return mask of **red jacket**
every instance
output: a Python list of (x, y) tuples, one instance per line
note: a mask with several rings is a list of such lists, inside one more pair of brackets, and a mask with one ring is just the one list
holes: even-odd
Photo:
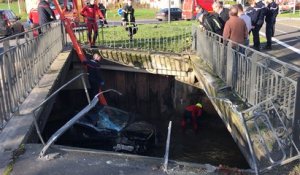
[(192, 116), (195, 117), (200, 117), (202, 114), (202, 108), (199, 107), (195, 105), (191, 105), (189, 106), (188, 106), (184, 109), (187, 111), (188, 111), (192, 112)]
[(96, 15), (97, 17), (97, 14), (100, 18), (104, 19), (104, 16), (103, 15), (97, 6), (98, 5), (88, 5), (86, 6), (82, 9), (80, 14), (85, 17), (86, 17), (85, 21), (88, 22), (93, 23), (97, 21)]
[(38, 10), (33, 8), (33, 9), (30, 10), (29, 16), (29, 20), (34, 24), (39, 24)]

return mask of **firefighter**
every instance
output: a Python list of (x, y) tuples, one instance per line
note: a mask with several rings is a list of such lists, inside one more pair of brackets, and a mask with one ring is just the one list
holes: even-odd
[(198, 130), (198, 120), (202, 115), (202, 107), (201, 103), (197, 103), (196, 105), (191, 105), (186, 107), (184, 113), (183, 118), (181, 122), (181, 126), (184, 132), (186, 129), (187, 122), (189, 122), (190, 121), (192, 125), (195, 132), (199, 131)]
[(260, 0), (256, 0), (259, 2), (253, 2), (252, 6), (254, 6), (247, 9), (246, 14), (250, 16), (252, 25), (252, 30), (253, 40), (254, 46), (253, 44), (254, 49), (260, 51), (260, 41), (259, 32), (261, 28), (263, 25), (265, 19), (266, 11), (266, 7), (264, 3)]
[[(84, 17), (85, 17), (85, 19), (88, 31), (88, 40), (91, 48), (95, 46), (95, 42), (97, 38), (98, 34), (98, 28), (97, 19), (97, 15), (98, 15), (100, 19), (105, 20), (104, 16), (102, 14), (97, 5), (95, 5), (95, 1), (94, 0), (90, 0), (84, 8), (82, 9), (80, 14)], [(92, 36), (92, 32), (94, 33), (93, 38)]]
[(94, 53), (92, 57), (93, 58), (87, 59), (83, 62), (87, 67), (87, 72), (89, 73), (88, 80), (89, 78), (90, 88), (90, 95), (92, 99), (99, 91), (100, 87), (104, 85), (104, 82), (101, 75), (100, 70), (100, 63), (102, 59), (102, 57), (99, 53)]
[[(98, 7), (104, 17), (106, 18), (106, 12), (107, 10), (103, 4), (104, 3), (100, 3), (99, 2)], [(106, 20), (101, 21), (100, 23), (102, 27), (107, 24), (108, 24)]]
[(135, 23), (134, 8), (132, 6), (132, 0), (128, 0), (126, 5), (123, 8), (122, 18), (123, 26), (125, 26), (126, 31), (128, 31), (128, 35), (130, 39), (131, 41), (133, 36), (137, 31), (137, 27)]
[(277, 16), (279, 11), (278, 5), (273, 1), (275, 0), (268, 0), (267, 3), (268, 3), (267, 7), (267, 11), (265, 20), (266, 24), (266, 32), (267, 44), (264, 48), (268, 50), (273, 48), (271, 46), (272, 44), (272, 38), (274, 35), (276, 19)]

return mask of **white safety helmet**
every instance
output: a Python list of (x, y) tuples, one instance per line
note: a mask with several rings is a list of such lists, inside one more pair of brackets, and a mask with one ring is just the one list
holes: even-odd
[(94, 5), (95, 4), (95, 0), (91, 0), (89, 1), (91, 5)]

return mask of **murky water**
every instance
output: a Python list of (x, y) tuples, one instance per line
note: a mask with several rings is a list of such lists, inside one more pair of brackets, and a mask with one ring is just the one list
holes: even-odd
[[(247, 163), (219, 116), (213, 116), (204, 113), (200, 121), (199, 131), (198, 133), (194, 133), (191, 127), (187, 129), (186, 133), (183, 133), (180, 127), (181, 114), (174, 112), (167, 117), (162, 114), (157, 114), (156, 118), (145, 116), (148, 114), (139, 115), (141, 119), (145, 120), (150, 123), (156, 126), (158, 133), (158, 146), (153, 148), (144, 155), (159, 157), (163, 157), (164, 155), (167, 131), (167, 128), (169, 120), (173, 121), (170, 150), (170, 159), (196, 163), (207, 163), (218, 166), (219, 164), (240, 168), (249, 168)], [(83, 91), (75, 90), (68, 90), (61, 93), (57, 99), (44, 131), (43, 135), (47, 139), (61, 126), (71, 117), (83, 107), (86, 103)], [(76, 143), (64, 140), (70, 136), (65, 135), (55, 143), (71, 146), (78, 146), (82, 147), (106, 150), (111, 150), (103, 142), (102, 145), (90, 143)], [(147, 103), (140, 103), (140, 108), (147, 108)], [(77, 100), (73, 100), (75, 96)]]

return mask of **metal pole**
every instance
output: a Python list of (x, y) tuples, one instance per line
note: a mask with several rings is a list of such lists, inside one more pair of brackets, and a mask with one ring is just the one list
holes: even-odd
[(21, 13), (20, 0), (18, 0), (18, 6), (19, 14), (21, 14)]
[(172, 125), (172, 121), (169, 122), (168, 131), (166, 146), (166, 149), (164, 159), (164, 163), (163, 168), (166, 173), (167, 171), (168, 162), (169, 154), (170, 141), (171, 129)]
[(294, 1), (293, 14), (297, 13), (296, 12), (296, 0), (294, 0)]
[(171, 19), (171, 15), (170, 11), (171, 7), (171, 0), (169, 0), (168, 3), (168, 23), (170, 23)]
[(11, 9), (10, 4), (10, 0), (8, 0), (8, 8)]

